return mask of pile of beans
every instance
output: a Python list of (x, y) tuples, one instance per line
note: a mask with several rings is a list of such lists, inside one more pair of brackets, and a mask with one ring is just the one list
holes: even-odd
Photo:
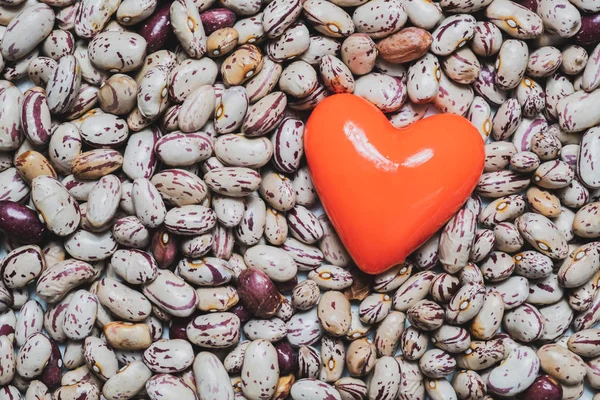
[[(600, 386), (600, 231), (600, 0), (405, 0), (0, 0), (0, 225), (7, 253), (0, 265), (0, 400), (127, 400), (226, 400), (231, 399), (386, 400), (576, 399)], [(475, 192), (449, 223), (404, 263), (373, 277), (359, 272), (320, 207), (303, 155), (304, 122), (317, 103), (332, 93), (355, 93), (379, 107), (396, 127), (405, 127), (435, 110), (467, 116), (487, 142), (485, 168)]]

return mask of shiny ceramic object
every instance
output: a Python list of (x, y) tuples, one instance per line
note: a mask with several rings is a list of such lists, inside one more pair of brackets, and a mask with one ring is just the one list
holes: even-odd
[(305, 148), (309, 169), (325, 210), (347, 249), (358, 266), (370, 275), (380, 273), (400, 263), (444, 225), (463, 204), (476, 186), (484, 165), (484, 146), (478, 131), (463, 117), (447, 114), (428, 117), (406, 128), (396, 130), (375, 106), (355, 95), (339, 94), (327, 98), (316, 107), (306, 125)]

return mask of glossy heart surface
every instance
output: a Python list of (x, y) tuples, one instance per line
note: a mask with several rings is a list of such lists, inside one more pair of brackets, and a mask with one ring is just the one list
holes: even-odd
[(309, 169), (324, 208), (343, 243), (359, 268), (370, 274), (380, 273), (400, 263), (444, 225), (465, 202), (475, 187), (482, 172), (484, 163), (484, 146), (481, 136), (468, 120), (457, 115), (445, 114), (431, 116), (402, 129), (395, 129), (380, 110), (362, 98), (349, 94), (338, 94), (324, 99), (313, 111), (307, 123), (304, 140)]

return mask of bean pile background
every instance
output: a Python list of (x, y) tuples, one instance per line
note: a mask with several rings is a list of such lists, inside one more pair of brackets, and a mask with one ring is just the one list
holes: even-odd
[[(4, 237), (0, 277), (0, 400), (7, 399), (287, 399), (493, 399), (600, 399), (600, 271), (600, 46), (600, 1), (596, 0), (330, 0), (44, 0), (0, 0), (0, 229)], [(445, 227), (401, 265), (371, 278), (356, 269), (320, 206), (303, 155), (304, 122), (318, 102), (334, 93), (355, 93), (377, 106), (398, 129), (439, 111), (463, 115), (471, 121), (486, 142), (485, 170), (473, 195)]]

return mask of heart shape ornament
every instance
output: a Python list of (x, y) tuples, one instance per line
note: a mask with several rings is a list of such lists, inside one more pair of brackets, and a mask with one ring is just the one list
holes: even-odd
[(309, 170), (324, 208), (344, 245), (359, 268), (370, 275), (380, 273), (402, 262), (446, 223), (461, 207), (474, 189), (482, 172), (484, 163), (484, 145), (479, 133), (467, 119), (450, 113), (431, 116), (402, 129), (394, 128), (383, 113), (368, 101), (352, 94), (337, 94), (324, 99), (313, 111), (306, 125), (304, 141)]

